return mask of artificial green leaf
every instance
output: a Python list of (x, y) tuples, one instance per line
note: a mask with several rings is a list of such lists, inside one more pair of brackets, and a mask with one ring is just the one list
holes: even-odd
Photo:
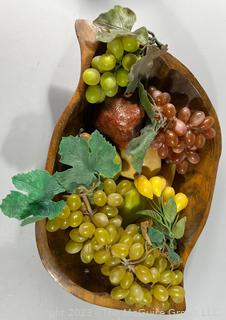
[(131, 9), (117, 5), (114, 8), (106, 12), (99, 15), (93, 22), (96, 26), (102, 29), (107, 30), (110, 32), (113, 28), (113, 30), (118, 30), (131, 31), (132, 28), (136, 20), (136, 16), (134, 12)]
[(105, 31), (102, 29), (97, 31), (96, 36), (96, 40), (102, 42), (106, 43), (110, 42), (116, 38), (128, 36), (135, 37), (138, 39), (141, 45), (146, 45), (148, 41), (148, 32), (146, 28), (144, 27), (142, 27), (133, 32), (130, 32), (122, 30), (116, 29), (117, 30), (111, 29), (110, 33), (109, 31)]
[(164, 223), (161, 213), (157, 211), (151, 210), (141, 210), (137, 212), (136, 211), (136, 216), (143, 216), (151, 218), (154, 224), (154, 227), (163, 233), (167, 236), (168, 235), (168, 231), (167, 227)]
[(30, 203), (32, 201), (38, 201), (53, 198), (55, 195), (60, 193), (64, 191), (64, 190), (60, 184), (58, 183), (56, 178), (48, 173), (47, 171), (43, 170), (36, 170), (26, 173), (18, 174), (12, 178), (12, 181), (16, 188), (24, 192), (28, 195)]
[(92, 134), (91, 139), (88, 141), (90, 150), (90, 159), (94, 164), (94, 168), (96, 172), (100, 175), (105, 178), (111, 178), (115, 176), (121, 169), (121, 166), (115, 162), (115, 158), (117, 154), (116, 148), (110, 144), (98, 130), (95, 130)]
[(40, 217), (44, 218), (47, 217), (51, 219), (57, 216), (62, 210), (65, 205), (64, 201), (55, 202), (51, 200), (55, 195), (65, 191), (62, 186), (58, 184), (56, 177), (50, 175), (47, 171), (41, 170), (35, 170), (30, 172), (17, 175), (12, 178), (12, 180), (16, 188), (22, 192), (12, 191), (2, 202), (0, 207), (3, 213), (11, 218), (15, 218), (19, 220), (23, 220), (22, 225), (27, 224), (36, 221)]
[(170, 225), (174, 222), (177, 214), (177, 210), (175, 201), (173, 197), (169, 197), (171, 198), (167, 201), (167, 203), (163, 205), (163, 208), (164, 216), (166, 220), (169, 224)]
[(96, 40), (101, 42), (106, 43), (110, 42), (116, 38), (126, 36), (133, 36), (135, 35), (131, 32), (126, 32), (123, 30), (111, 30), (111, 32), (101, 30), (103, 31), (97, 31), (96, 36)]
[(17, 191), (11, 191), (2, 202), (0, 206), (1, 209), (3, 213), (7, 216), (11, 218), (15, 218), (19, 220), (22, 220), (26, 214), (29, 207), (29, 198), (25, 195)]
[(140, 135), (137, 137), (132, 139), (129, 143), (127, 147), (127, 153), (132, 156), (132, 160), (131, 161), (133, 166), (137, 173), (141, 173), (144, 158), (147, 151), (150, 145), (154, 139), (158, 131), (158, 126), (154, 125), (148, 125), (142, 129)]
[(29, 224), (34, 223), (41, 220), (46, 219), (46, 216), (33, 216), (26, 218), (21, 222), (21, 226), (24, 226)]
[(84, 186), (88, 187), (89, 186), (96, 180), (97, 180), (97, 175), (94, 174), (96, 173), (92, 173), (93, 171), (88, 169), (88, 167), (85, 171), (83, 167), (81, 170), (78, 166), (77, 166), (61, 172), (56, 172), (55, 175), (59, 183), (64, 187), (67, 192), (72, 193), (80, 186)]
[(139, 94), (140, 102), (144, 109), (147, 115), (151, 121), (152, 123), (153, 119), (154, 115), (155, 115), (154, 104), (151, 102), (147, 92), (144, 87), (142, 83), (140, 81), (138, 86), (139, 90)]
[(176, 239), (179, 239), (183, 237), (185, 229), (185, 228), (187, 217), (184, 217), (182, 218), (173, 226), (172, 231), (174, 235), (175, 240)]
[(87, 141), (83, 139), (78, 136), (69, 136), (67, 137), (63, 137), (61, 140), (59, 148), (60, 160), (61, 163), (71, 166), (77, 166), (79, 171), (79, 169), (84, 167), (84, 165), (89, 165), (89, 163), (85, 163), (90, 160), (86, 158), (89, 156), (89, 146)]
[(164, 242), (165, 242), (165, 238), (164, 234), (160, 231), (152, 227), (149, 227), (147, 232), (153, 246), (155, 247), (159, 247), (163, 246)]
[(168, 246), (167, 247), (167, 254), (168, 260), (169, 260), (171, 264), (177, 266), (181, 264), (181, 257), (176, 253), (174, 249), (173, 249)]
[(141, 45), (143, 46), (147, 44), (148, 42), (148, 37), (149, 37), (147, 28), (146, 27), (142, 27), (140, 28), (135, 31), (134, 32), (134, 33), (137, 37), (140, 42)]
[(161, 217), (156, 211), (152, 210), (141, 210), (137, 212), (136, 215), (139, 215), (149, 217), (156, 222), (160, 223), (161, 225), (162, 221)]
[(155, 45), (149, 45), (147, 49), (146, 55), (144, 56), (133, 65), (130, 71), (129, 76), (129, 82), (126, 90), (125, 95), (129, 95), (134, 92), (136, 88), (137, 88), (140, 81), (144, 78), (148, 79), (150, 77), (152, 68), (153, 66), (154, 60), (163, 54), (167, 52), (167, 47), (166, 45), (161, 48), (162, 49), (159, 48)]
[(121, 165), (115, 162), (115, 158), (117, 154), (115, 146), (112, 146), (97, 130), (92, 133), (91, 138), (87, 141), (77, 136), (75, 137), (71, 136), (63, 138), (59, 149), (59, 153), (61, 157), (60, 161), (65, 164), (70, 165), (72, 168), (62, 172), (58, 172), (55, 174), (58, 181), (68, 192), (74, 192), (78, 186), (84, 186), (88, 187), (100, 176), (107, 178), (111, 178), (121, 171)]
[(130, 32), (136, 20), (136, 16), (134, 12), (128, 8), (124, 8), (120, 6), (115, 6), (114, 8), (105, 13), (101, 14), (98, 18), (94, 20), (94, 24), (97, 28), (96, 39), (102, 42), (107, 43), (118, 37), (127, 36), (135, 36), (139, 39), (142, 44), (145, 40), (145, 32), (143, 29), (141, 30), (138, 29), (137, 33)]
[(153, 216), (154, 218), (155, 212), (156, 211), (150, 210), (146, 209), (148, 210), (141, 210), (137, 212), (137, 214), (147, 216), (152, 218)]
[(51, 200), (46, 200), (39, 202), (30, 204), (29, 208), (30, 212), (31, 215), (36, 216), (44, 216), (51, 220), (58, 216), (63, 209), (65, 205), (65, 201), (61, 200), (56, 202)]

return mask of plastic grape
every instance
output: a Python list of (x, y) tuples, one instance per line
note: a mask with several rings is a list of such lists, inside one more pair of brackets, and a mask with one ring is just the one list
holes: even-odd
[(182, 303), (184, 299), (185, 295), (185, 292), (183, 287), (179, 286), (173, 286), (169, 288), (169, 294), (172, 300), (176, 303)]
[(120, 282), (120, 286), (124, 289), (129, 289), (132, 284), (134, 280), (134, 276), (133, 273), (132, 273), (129, 271), (127, 271), (123, 277)]
[(137, 265), (134, 270), (135, 270), (136, 277), (143, 283), (146, 284), (152, 282), (152, 275), (150, 271), (146, 266), (142, 265)]
[(108, 195), (112, 193), (115, 193), (116, 191), (116, 184), (114, 180), (112, 179), (105, 179), (104, 182), (104, 190), (107, 196)]
[(166, 258), (162, 257), (158, 257), (160, 258), (156, 259), (154, 266), (157, 268), (160, 273), (161, 273), (166, 270), (167, 266), (168, 263)]
[(95, 252), (94, 255), (94, 261), (98, 264), (102, 264), (107, 262), (110, 258), (111, 257), (109, 251), (106, 250), (106, 249), (102, 249), (100, 250)]
[(106, 263), (106, 265), (110, 266), (108, 267), (113, 267), (118, 265), (122, 262), (121, 261), (120, 259), (116, 257), (113, 257), (109, 259)]
[(134, 235), (133, 238), (133, 242), (135, 243), (139, 243), (144, 244), (144, 240), (145, 241), (143, 237), (140, 233), (138, 233)]
[(92, 60), (91, 65), (92, 67), (98, 70), (100, 71), (98, 72), (103, 72), (103, 71), (100, 66), (100, 60), (101, 56), (95, 56)]
[(160, 278), (160, 273), (156, 267), (151, 267), (150, 270), (152, 277), (152, 282), (155, 283), (159, 282)]
[(142, 305), (147, 306), (151, 306), (152, 302), (152, 295), (150, 291), (148, 289), (144, 288), (143, 289), (144, 294), (143, 299), (141, 303)]
[(199, 126), (204, 122), (205, 118), (205, 113), (202, 111), (195, 111), (191, 116), (189, 122), (189, 124), (193, 127), (197, 127)]
[(185, 123), (187, 123), (189, 120), (191, 115), (191, 111), (190, 108), (186, 107), (183, 107), (178, 113), (178, 118), (184, 122)]
[(110, 270), (110, 267), (107, 265), (105, 264), (101, 266), (101, 273), (106, 276), (109, 276), (111, 268)]
[(61, 230), (65, 230), (70, 227), (69, 222), (69, 220), (67, 219), (62, 219), (60, 227)]
[(101, 69), (101, 70), (106, 71), (110, 71), (115, 68), (116, 63), (116, 59), (114, 55), (106, 53), (106, 54), (101, 55), (101, 57), (99, 59), (99, 65)]
[(91, 240), (92, 247), (94, 251), (98, 251), (103, 248), (103, 245), (99, 244), (97, 241), (95, 237), (94, 236)]
[(116, 300), (120, 300), (124, 299), (128, 296), (129, 292), (129, 290), (128, 289), (124, 289), (119, 286), (118, 287), (114, 287), (111, 291), (111, 297)]
[(101, 209), (102, 212), (106, 214), (108, 218), (112, 218), (117, 216), (118, 214), (118, 209), (116, 207), (112, 207), (112, 206), (107, 205), (105, 206)]
[(137, 260), (141, 258), (143, 256), (144, 252), (144, 246), (140, 243), (136, 243), (132, 244), (132, 245), (129, 250), (129, 256), (131, 260)]
[(130, 190), (132, 189), (132, 185), (131, 181), (127, 180), (122, 180), (117, 186), (117, 193), (121, 194), (123, 196)]
[(110, 193), (112, 194), (108, 195), (108, 200), (107, 198), (108, 204), (108, 205), (114, 207), (118, 207), (122, 205), (123, 203), (123, 197), (118, 193)]
[(80, 257), (83, 263), (89, 263), (93, 260), (94, 254), (94, 253), (91, 242), (87, 242), (83, 247), (80, 253)]
[(114, 285), (119, 285), (120, 282), (123, 278), (126, 272), (126, 268), (123, 266), (116, 266), (115, 268), (114, 266), (110, 272), (109, 277), (110, 282)]
[(129, 53), (130, 54), (126, 54), (123, 58), (122, 60), (122, 64), (123, 68), (127, 71), (130, 71), (131, 67), (137, 62), (137, 56), (135, 54)]
[(144, 264), (149, 267), (152, 267), (154, 265), (155, 259), (154, 255), (151, 253), (149, 253), (147, 257), (144, 261)]
[(122, 235), (120, 239), (120, 243), (123, 243), (129, 246), (130, 247), (132, 245), (133, 241), (133, 236), (126, 233), (122, 234)]
[(105, 72), (101, 77), (100, 83), (102, 88), (105, 92), (110, 90), (114, 90), (117, 86), (116, 79), (113, 73), (109, 72)]
[(70, 215), (71, 212), (69, 207), (70, 206), (66, 205), (61, 213), (58, 217), (58, 218), (63, 219), (67, 219)]
[(67, 204), (69, 207), (71, 211), (75, 211), (79, 209), (80, 209), (82, 203), (81, 200), (80, 196), (76, 194), (74, 194), (70, 195), (67, 199)]
[(86, 84), (91, 86), (96, 85), (100, 82), (100, 75), (99, 71), (93, 68), (90, 68), (86, 69), (83, 73), (83, 80)]
[(87, 237), (82, 236), (80, 233), (78, 228), (74, 229), (72, 229), (69, 234), (70, 238), (74, 241), (80, 243), (85, 242), (87, 239)]
[(127, 86), (129, 82), (129, 78), (128, 75), (129, 75), (128, 71), (122, 68), (121, 68), (117, 70), (116, 75), (116, 80), (117, 84), (121, 87), (125, 87)]
[(65, 251), (70, 254), (75, 254), (79, 252), (83, 247), (83, 243), (78, 243), (71, 240), (69, 240), (66, 245), (65, 247)]
[(163, 272), (162, 272), (160, 277), (160, 281), (159, 282), (165, 285), (167, 285), (171, 283), (172, 283), (175, 278), (173, 271), (167, 270)]
[(59, 229), (61, 225), (60, 221), (58, 219), (55, 219), (51, 220), (47, 220), (46, 226), (46, 230), (50, 232), (56, 232), (58, 229), (59, 231)]
[(108, 224), (106, 227), (106, 229), (108, 232), (110, 236), (109, 240), (109, 244), (111, 244), (115, 243), (116, 239), (117, 241), (118, 232), (117, 227), (113, 224)]
[(89, 222), (86, 222), (82, 223), (79, 227), (79, 232), (83, 237), (90, 238), (92, 237), (95, 231), (95, 225), (93, 223)]
[(169, 296), (168, 290), (163, 286), (161, 285), (155, 285), (153, 289), (153, 294), (155, 298), (159, 301), (164, 302), (168, 300)]
[(129, 290), (129, 294), (128, 297), (130, 297), (135, 303), (139, 303), (143, 300), (144, 296), (144, 292), (142, 288), (137, 282), (133, 282), (133, 283), (130, 288)]
[(125, 233), (130, 234), (128, 235), (133, 235), (137, 234), (139, 230), (137, 225), (135, 224), (129, 224), (125, 229)]
[(69, 220), (69, 224), (70, 226), (75, 228), (76, 227), (80, 225), (83, 221), (83, 213), (80, 211), (75, 211), (71, 213), (68, 219)]
[(126, 36), (122, 37), (122, 43), (125, 51), (130, 52), (132, 53), (137, 51), (140, 45), (140, 44), (139, 40), (135, 37), (129, 36)]
[(128, 257), (127, 256), (129, 252), (129, 246), (127, 244), (123, 243), (117, 243), (113, 245), (112, 245), (111, 249), (111, 253), (113, 257), (122, 258)]
[(122, 42), (120, 38), (117, 38), (113, 40), (107, 44), (107, 47), (108, 51), (112, 53), (116, 58), (116, 59), (120, 59), (123, 56), (124, 50)]
[(94, 202), (97, 206), (102, 207), (106, 204), (107, 200), (107, 197), (105, 193), (101, 190), (96, 190), (98, 191), (94, 192), (93, 199)]
[(117, 94), (118, 90), (118, 85), (117, 85), (112, 89), (104, 91), (105, 95), (108, 97), (113, 97)]
[(182, 283), (183, 279), (183, 273), (179, 270), (175, 270), (174, 273), (174, 278), (172, 282), (172, 285), (178, 285)]
[(110, 235), (108, 231), (106, 229), (102, 228), (97, 228), (95, 231), (95, 238), (97, 242), (101, 245), (105, 245), (109, 244), (110, 240)]
[(109, 220), (110, 223), (115, 225), (116, 227), (120, 227), (122, 223), (122, 217), (119, 215), (118, 215), (114, 217)]
[(96, 86), (89, 86), (86, 90), (85, 95), (86, 99), (90, 104), (94, 104), (99, 102), (100, 101), (102, 96), (103, 96), (102, 89), (99, 85), (94, 85)]
[(95, 225), (95, 226), (100, 227), (106, 227), (108, 225), (109, 221), (107, 215), (101, 212), (97, 212), (99, 213), (94, 214), (92, 218), (92, 220)]

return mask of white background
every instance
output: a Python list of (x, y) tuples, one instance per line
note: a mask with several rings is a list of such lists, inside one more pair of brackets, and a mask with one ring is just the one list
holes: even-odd
[[(0, 184), (0, 198), (4, 197), (12, 187), (10, 177), (18, 172), (44, 166), (50, 138), (55, 122), (74, 91), (78, 80), (80, 68), (80, 54), (74, 31), (74, 22), (76, 18), (94, 19), (99, 13), (108, 10), (115, 4), (127, 5), (137, 13), (138, 20), (137, 26), (146, 25), (157, 34), (160, 40), (168, 43), (171, 52), (193, 71), (207, 92), (217, 110), (224, 135), (226, 90), (226, 42), (225, 38), (226, 18), (226, 4), (224, 0), (131, 0), (124, 1), (96, 0), (0, 0)], [(110, 320), (127, 319), (137, 319), (138, 314), (104, 309), (81, 301), (64, 291), (43, 268), (37, 252), (34, 234), (34, 226), (21, 228), (18, 222), (0, 215), (0, 320), (22, 319), (43, 320), (99, 319), (103, 317)], [(182, 316), (173, 316), (177, 319), (225, 319), (226, 279), (226, 259), (225, 240), (226, 221), (225, 208), (226, 204), (225, 189), (226, 182), (225, 157), (223, 152), (219, 169), (217, 182), (209, 219), (205, 229), (189, 259), (185, 275), (185, 282), (187, 301), (187, 313)], [(140, 314), (138, 319), (166, 319), (166, 316), (152, 316)]]

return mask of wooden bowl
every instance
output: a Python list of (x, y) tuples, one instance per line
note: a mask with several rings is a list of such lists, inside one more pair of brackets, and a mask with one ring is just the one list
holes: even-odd
[[(207, 142), (201, 154), (201, 162), (195, 166), (190, 166), (188, 173), (184, 176), (177, 175), (175, 182), (176, 190), (186, 193), (190, 200), (188, 206), (182, 214), (187, 216), (187, 224), (185, 234), (179, 245), (179, 249), (182, 259), (184, 268), (189, 255), (197, 240), (207, 220), (210, 208), (215, 182), (219, 158), (221, 153), (221, 135), (220, 128), (216, 113), (204, 90), (190, 71), (180, 62), (170, 54), (166, 54), (156, 62), (151, 82), (158, 85), (161, 89), (171, 93), (175, 106), (189, 105), (193, 109), (202, 110), (215, 118), (216, 138)], [(36, 240), (40, 256), (44, 266), (54, 279), (70, 293), (90, 303), (111, 308), (122, 309), (139, 310), (136, 306), (132, 307), (123, 302), (112, 300), (109, 294), (111, 286), (107, 278), (101, 274), (99, 266), (94, 263), (85, 266), (80, 260), (79, 255), (70, 255), (66, 253), (64, 247), (68, 237), (68, 231), (60, 231), (53, 233), (48, 233), (45, 228), (45, 220), (36, 223)], [(90, 107), (85, 101), (84, 96), (85, 86), (81, 77), (76, 91), (68, 105), (65, 109), (55, 127), (49, 149), (46, 168), (51, 174), (61, 167), (58, 156), (58, 147), (62, 136), (74, 135), (78, 134), (80, 128), (88, 128)], [(101, 47), (95, 40), (95, 30), (93, 24), (84, 20), (77, 20), (75, 27), (81, 50), (81, 74), (90, 64), (92, 58)], [(185, 311), (185, 303), (177, 304), (172, 303), (171, 308), (178, 312)], [(150, 308), (145, 308), (146, 312), (161, 311), (157, 306)]]

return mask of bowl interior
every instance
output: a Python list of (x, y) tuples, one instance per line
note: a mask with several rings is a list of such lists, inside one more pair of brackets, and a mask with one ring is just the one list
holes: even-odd
[[(188, 216), (187, 226), (184, 238), (180, 242), (179, 249), (182, 256), (184, 265), (189, 254), (187, 248), (191, 248), (197, 239), (200, 232), (203, 227), (203, 221), (207, 219), (206, 213), (210, 204), (212, 195), (215, 178), (213, 176), (213, 172), (216, 172), (215, 163), (210, 159), (216, 152), (217, 140), (210, 140), (205, 146), (201, 154), (201, 160), (199, 164), (195, 166), (190, 166), (188, 173), (184, 176), (177, 175), (174, 184), (177, 191), (184, 191), (190, 199), (189, 205), (182, 215)], [(92, 292), (109, 292), (111, 287), (108, 279), (101, 274), (99, 266), (94, 263), (85, 266), (80, 260), (79, 255), (70, 255), (65, 252), (65, 244), (69, 238), (69, 230), (52, 233), (47, 233), (48, 245), (51, 252), (61, 273), (67, 278), (77, 285)], [(180, 72), (170, 67), (166, 60), (162, 59), (158, 59), (155, 63), (149, 83), (155, 85), (161, 90), (169, 92), (172, 97), (172, 101), (178, 109), (187, 105), (193, 110), (202, 110), (206, 113), (211, 115), (217, 119), (213, 108), (210, 109), (192, 83)], [(85, 102), (84, 95), (81, 95), (80, 103), (75, 107), (64, 129), (63, 136), (74, 135), (78, 134), (79, 130), (82, 128), (89, 132), (93, 132), (93, 117), (99, 105), (90, 105)], [(55, 170), (59, 171), (63, 169), (57, 158), (54, 165)]]

